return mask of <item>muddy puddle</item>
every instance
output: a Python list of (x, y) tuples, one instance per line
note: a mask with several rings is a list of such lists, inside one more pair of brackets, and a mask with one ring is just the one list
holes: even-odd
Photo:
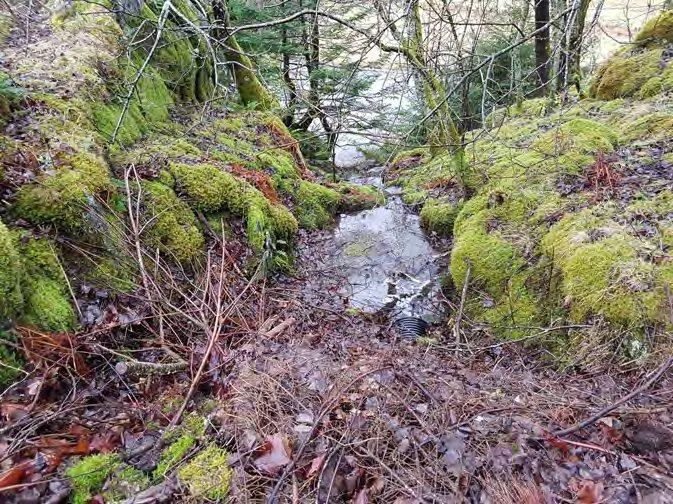
[(392, 321), (405, 317), (418, 317), (429, 323), (435, 322), (443, 317), (443, 309), (438, 299), (440, 271), (445, 267), (440, 265), (438, 259), (444, 251), (434, 247), (421, 228), (418, 216), (401, 201), (398, 188), (384, 186), (378, 175), (351, 177), (351, 182), (376, 186), (386, 195), (386, 205), (352, 214), (341, 215), (333, 229), (325, 232), (312, 245), (305, 248), (304, 262), (310, 261), (316, 274), (324, 275), (323, 279), (332, 284), (328, 288), (340, 297), (344, 305), (369, 313), (379, 313), (388, 315)]

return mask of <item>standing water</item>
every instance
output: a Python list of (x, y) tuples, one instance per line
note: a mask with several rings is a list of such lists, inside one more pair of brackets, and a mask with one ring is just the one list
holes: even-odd
[(439, 288), (439, 268), (435, 261), (439, 251), (433, 248), (420, 226), (419, 218), (402, 201), (396, 188), (384, 188), (380, 177), (352, 178), (353, 183), (373, 185), (386, 194), (386, 205), (352, 214), (342, 215), (334, 228), (321, 240), (320, 251), (316, 256), (313, 246), (311, 262), (331, 278), (339, 295), (349, 307), (368, 313), (386, 314), (393, 320), (414, 317), (429, 323), (436, 321), (443, 315), (437, 299)]

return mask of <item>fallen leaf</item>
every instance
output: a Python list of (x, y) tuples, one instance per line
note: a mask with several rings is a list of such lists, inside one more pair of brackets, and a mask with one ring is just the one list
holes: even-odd
[(564, 455), (568, 455), (570, 451), (570, 446), (567, 442), (563, 440), (547, 434), (546, 438), (547, 442), (556, 448), (562, 451)]
[(0, 474), (0, 490), (16, 485), (22, 482), (24, 479), (35, 471), (33, 460), (27, 460)]
[(254, 462), (258, 470), (273, 476), (278, 475), (284, 466), (291, 462), (291, 451), (288, 440), (282, 435), (278, 433), (272, 436), (268, 437), (260, 449), (261, 455)]
[(577, 493), (577, 499), (578, 504), (596, 504), (601, 501), (601, 496), (603, 489), (603, 485), (600, 483), (596, 483), (590, 480), (583, 480), (579, 489)]
[(309, 469), (306, 475), (307, 479), (313, 476), (318, 473), (318, 472), (322, 467), (327, 453), (323, 453), (316, 456), (312, 461)]
[(101, 434), (94, 436), (90, 443), (90, 451), (96, 451), (102, 453), (109, 453), (115, 450), (119, 444), (118, 439), (119, 439), (117, 434), (113, 432), (109, 432), (105, 434)]
[(20, 404), (14, 403), (3, 403), (0, 407), (0, 411), (7, 422), (13, 423), (23, 418), (28, 415), (28, 406)]

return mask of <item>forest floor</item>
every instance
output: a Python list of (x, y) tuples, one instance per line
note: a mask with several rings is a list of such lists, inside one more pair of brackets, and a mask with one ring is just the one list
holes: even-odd
[[(315, 260), (326, 234), (304, 234), (298, 248), (305, 251), (294, 275), (250, 286), (235, 266), (237, 242), (225, 243), (210, 268), (227, 286), (223, 297), (234, 307), (210, 353), (203, 339), (184, 337), (192, 358), (184, 366), (165, 372), (162, 349), (146, 344), (148, 307), (131, 296), (111, 299), (102, 291), (76, 293), (84, 312), (92, 299), (92, 325), (77, 335), (46, 336), (21, 328), (22, 335), (31, 342), (37, 371), (5, 393), (1, 407), (4, 423), (0, 433), (4, 472), (0, 476), (1, 502), (65, 502), (71, 489), (63, 469), (69, 456), (118, 451), (129, 464), (144, 471), (156, 466), (164, 446), (160, 439), (170, 426), (201, 415), (206, 425), (199, 443), (215, 442), (227, 449), (234, 474), (230, 496), (231, 502), (354, 503), (490, 502), (673, 503), (673, 376), (664, 369), (652, 370), (609, 364), (581, 371), (570, 365), (561, 370), (545, 351), (534, 345), (535, 334), (524, 342), (496, 341), (465, 317), (461, 322), (461, 344), (454, 339), (458, 307), (443, 299), (451, 315), (424, 338), (415, 341), (400, 336), (387, 318), (352, 313), (337, 292), (342, 282), (336, 272), (320, 271)], [(185, 502), (175, 469), (164, 479), (130, 497), (126, 503)], [(137, 347), (133, 360), (113, 349)], [(206, 370), (197, 384), (194, 378), (202, 362)], [(139, 362), (160, 364), (156, 369), (135, 365)]]

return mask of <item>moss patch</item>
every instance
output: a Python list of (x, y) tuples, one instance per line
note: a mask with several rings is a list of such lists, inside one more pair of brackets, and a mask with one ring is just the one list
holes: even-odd
[(302, 180), (299, 185), (295, 193), (295, 210), (300, 226), (307, 229), (314, 229), (321, 228), (332, 222), (334, 214), (341, 200), (339, 193), (335, 190), (316, 183)]
[(229, 492), (231, 480), (233, 472), (228, 463), (228, 454), (225, 450), (214, 445), (210, 445), (203, 450), (191, 461), (178, 470), (178, 478), (189, 490), (192, 496), (196, 498), (204, 498), (219, 501), (225, 500)]
[(19, 311), (23, 304), (23, 299), (20, 280), (21, 276), (21, 265), (19, 253), (16, 249), (14, 241), (10, 233), (5, 224), (0, 221), (0, 320), (6, 318), (15, 316)]
[(14, 345), (17, 344), (16, 338), (12, 332), (0, 331), (0, 339), (5, 340), (0, 342), (0, 391), (2, 391), (16, 381), (22, 375), (21, 370), (24, 364), (24, 360), (22, 356)]
[(460, 208), (459, 205), (447, 202), (443, 202), (439, 200), (431, 199), (425, 203), (420, 213), (420, 220), (422, 227), (428, 231), (436, 233), (441, 236), (448, 237), (452, 235), (454, 221)]
[(157, 248), (168, 257), (183, 263), (195, 260), (202, 255), (205, 241), (203, 236), (196, 224), (196, 217), (187, 204), (178, 198), (173, 190), (159, 182), (146, 181), (141, 184), (146, 208), (145, 217), (149, 222), (146, 232), (148, 243), (152, 248)]
[(657, 17), (650, 20), (644, 25), (636, 36), (635, 41), (640, 44), (649, 44), (655, 42), (673, 42), (673, 10), (666, 10)]
[(66, 476), (70, 479), (73, 489), (71, 500), (73, 504), (87, 504), (95, 495), (101, 491), (108, 477), (120, 468), (121, 464), (121, 460), (117, 454), (101, 454), (84, 457), (66, 470)]
[(187, 454), (197, 441), (194, 436), (190, 434), (184, 434), (168, 446), (162, 453), (156, 468), (153, 473), (153, 478), (156, 480), (160, 480), (165, 477), (169, 470), (175, 468), (178, 464)]

